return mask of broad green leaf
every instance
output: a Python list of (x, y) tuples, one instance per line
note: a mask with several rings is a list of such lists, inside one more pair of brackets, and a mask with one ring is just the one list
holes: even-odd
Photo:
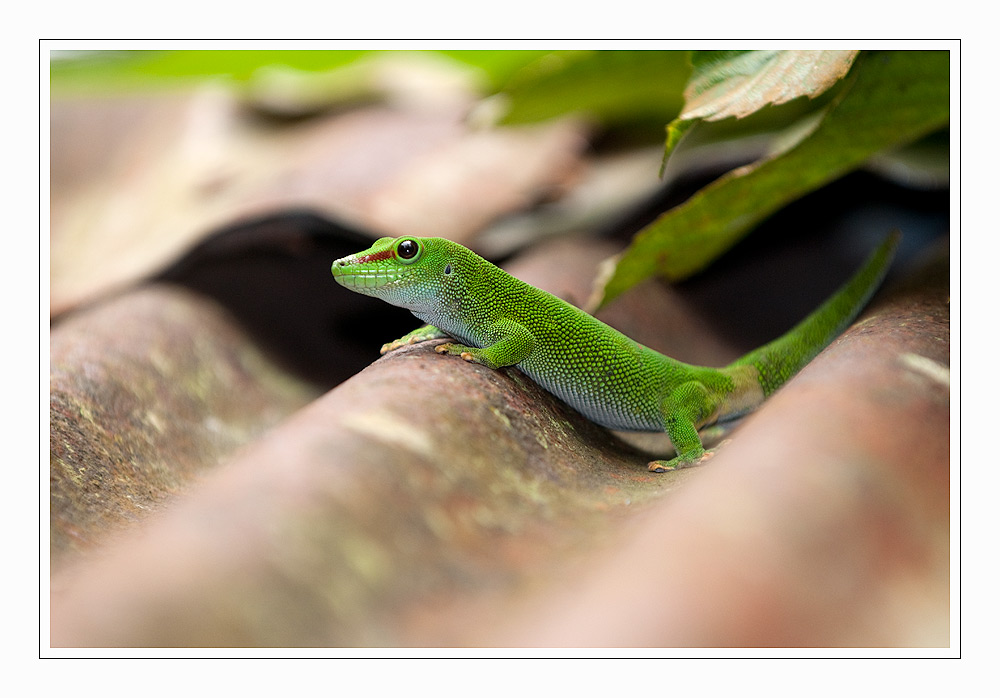
[(813, 98), (823, 93), (846, 75), (857, 55), (858, 51), (788, 51), (710, 52), (696, 52), (693, 57), (692, 77), (685, 92), (685, 106), (680, 118), (715, 120), (732, 117), (741, 118), (769, 104), (781, 104), (802, 96)]
[(503, 91), (508, 107), (503, 123), (519, 123), (543, 120), (569, 113), (583, 113), (606, 123), (636, 122), (656, 118), (661, 125), (678, 113), (682, 105), (682, 91), (690, 72), (689, 53), (685, 51), (563, 51), (546, 54), (517, 73)]
[(680, 115), (669, 124), (664, 163), (684, 134), (700, 121), (717, 121), (731, 117), (743, 118), (760, 110), (766, 106), (783, 104), (800, 97), (814, 98), (824, 93), (847, 74), (857, 55), (858, 51), (695, 51), (692, 56), (693, 67), (690, 81), (684, 93), (685, 105)]
[(843, 91), (839, 93), (813, 131), (785, 153), (733, 171), (710, 184), (681, 205), (664, 214), (638, 234), (595, 294), (603, 304), (645, 279), (658, 273), (676, 281), (699, 271), (743, 237), (756, 224), (786, 204), (860, 166), (874, 154), (906, 145), (949, 124), (949, 54), (945, 51), (891, 51), (860, 55)]

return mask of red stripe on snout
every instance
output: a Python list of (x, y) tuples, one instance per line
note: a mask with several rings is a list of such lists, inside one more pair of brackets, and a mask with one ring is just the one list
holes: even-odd
[(357, 263), (366, 263), (379, 261), (392, 258), (393, 256), (393, 249), (388, 249), (380, 252), (367, 255), (364, 255), (357, 257)]

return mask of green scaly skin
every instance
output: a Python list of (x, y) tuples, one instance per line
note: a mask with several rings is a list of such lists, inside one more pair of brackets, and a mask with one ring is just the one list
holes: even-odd
[(741, 416), (754, 409), (839, 335), (867, 303), (887, 271), (899, 237), (894, 233), (876, 250), (862, 268), (826, 302), (786, 334), (723, 368), (710, 368), (682, 363), (641, 345), (583, 311), (550, 294), (518, 280), (461, 245), (442, 238), (381, 238), (365, 251), (334, 261), (331, 271), (337, 282), (353, 291), (378, 298), (407, 309), (428, 325), (382, 347), (383, 353), (410, 343), (445, 337), (458, 341), (437, 346), (436, 352), (455, 355), (493, 369), (515, 365), (532, 379), (594, 422), (613, 429), (637, 431), (666, 431), (677, 453), (675, 459), (650, 462), (649, 470), (660, 472), (694, 464), (707, 455), (697, 430), (712, 423)]

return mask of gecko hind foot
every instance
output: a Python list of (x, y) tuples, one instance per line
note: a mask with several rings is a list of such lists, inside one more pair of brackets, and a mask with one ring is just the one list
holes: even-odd
[(660, 473), (673, 471), (702, 465), (708, 462), (715, 454), (715, 450), (705, 450), (701, 455), (691, 458), (683, 458), (678, 457), (668, 460), (655, 460), (648, 463), (648, 471), (653, 472)]

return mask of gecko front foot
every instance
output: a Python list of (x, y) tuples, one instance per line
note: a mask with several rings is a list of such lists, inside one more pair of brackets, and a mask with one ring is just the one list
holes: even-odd
[(407, 339), (409, 340), (398, 339), (383, 345), (380, 350), (380, 354), (384, 355), (389, 352), (393, 351), (402, 347), (417, 343), (418, 340), (414, 338)]
[(381, 347), (380, 352), (382, 355), (400, 348), (406, 346), (426, 341), (449, 337), (436, 327), (430, 325), (426, 325), (412, 331), (400, 338), (385, 344)]

